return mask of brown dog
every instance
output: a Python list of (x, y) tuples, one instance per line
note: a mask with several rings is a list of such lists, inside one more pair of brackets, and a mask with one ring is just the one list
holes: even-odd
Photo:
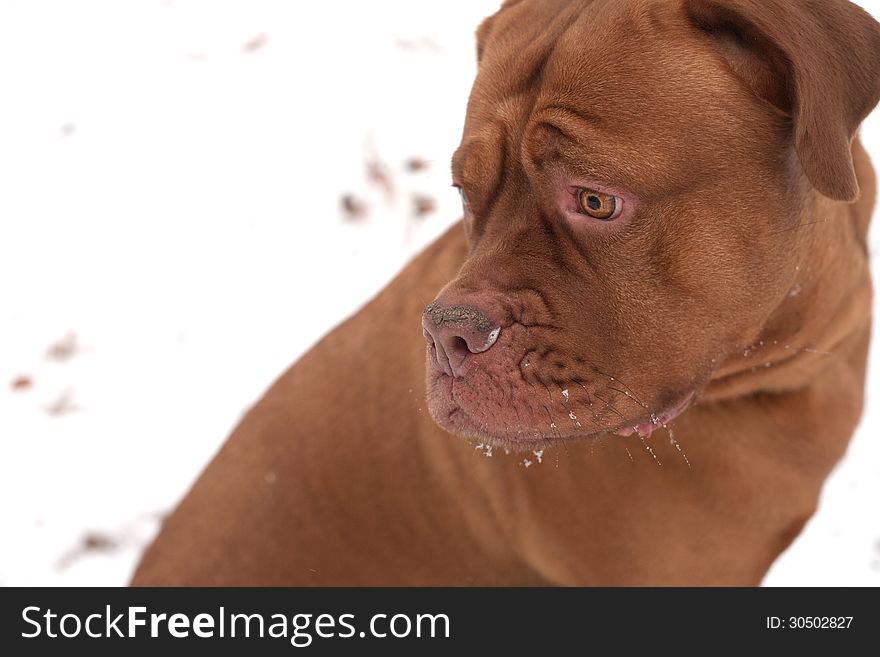
[[(845, 0), (511, 0), (478, 30), (479, 70), (452, 173), (465, 201), (464, 229), (454, 228), (414, 261), (364, 310), (335, 330), (280, 379), (241, 424), (148, 549), (134, 584), (449, 585), (754, 585), (813, 513), (823, 481), (843, 453), (861, 412), (872, 297), (865, 240), (876, 187), (870, 163), (853, 135), (880, 97), (880, 25)], [(481, 450), (451, 434), (479, 440)]]

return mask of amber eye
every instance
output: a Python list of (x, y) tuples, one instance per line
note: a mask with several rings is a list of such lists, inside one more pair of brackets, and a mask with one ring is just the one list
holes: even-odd
[(616, 212), (618, 207), (617, 197), (590, 190), (585, 189), (579, 192), (578, 199), (581, 211), (593, 218), (604, 221), (612, 219)]

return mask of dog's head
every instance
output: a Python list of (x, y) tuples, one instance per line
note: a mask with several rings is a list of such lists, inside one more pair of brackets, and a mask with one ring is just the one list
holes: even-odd
[(425, 311), (423, 324), (428, 347), (429, 403), (434, 420), (453, 434), (526, 446), (537, 441), (605, 433), (642, 433), (681, 414), (728, 355), (748, 344), (791, 291), (800, 255), (790, 234), (818, 196), (849, 202), (859, 195), (850, 146), (857, 127), (880, 98), (880, 28), (866, 13), (844, 0), (511, 0), (478, 30), (479, 71), (470, 99), (462, 144), (453, 157), (453, 183), (461, 189), (470, 254), (460, 271)]

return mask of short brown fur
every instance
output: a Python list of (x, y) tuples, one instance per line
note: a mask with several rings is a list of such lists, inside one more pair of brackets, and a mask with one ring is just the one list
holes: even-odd
[[(478, 30), (480, 66), (453, 172), (469, 199), (463, 230), (458, 224), (416, 259), (363, 310), (332, 332), (278, 380), (239, 426), (166, 524), (135, 574), (135, 585), (755, 585), (812, 514), (824, 479), (844, 452), (861, 414), (872, 295), (865, 241), (877, 185), (867, 156), (853, 135), (880, 97), (880, 28), (868, 15), (844, 0), (681, 0), (522, 0), (508, 3)], [(438, 320), (494, 317), (502, 329), (496, 345), (468, 357), (468, 367), (455, 379), (432, 368), (418, 324), (427, 302), (437, 297), (428, 312)], [(626, 223), (598, 226), (560, 212), (557, 192), (573, 179), (606, 182), (634, 201)], [(660, 428), (649, 438), (614, 436), (616, 430), (641, 424), (689, 394), (695, 401), (671, 426), (676, 443)], [(492, 459), (480, 451), (451, 432), (496, 447)]]

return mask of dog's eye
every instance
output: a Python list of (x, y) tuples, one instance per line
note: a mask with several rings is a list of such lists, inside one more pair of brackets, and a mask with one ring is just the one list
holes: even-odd
[(592, 190), (584, 189), (578, 193), (578, 200), (581, 212), (595, 219), (603, 221), (609, 221), (613, 219), (617, 213), (619, 205), (617, 197)]

